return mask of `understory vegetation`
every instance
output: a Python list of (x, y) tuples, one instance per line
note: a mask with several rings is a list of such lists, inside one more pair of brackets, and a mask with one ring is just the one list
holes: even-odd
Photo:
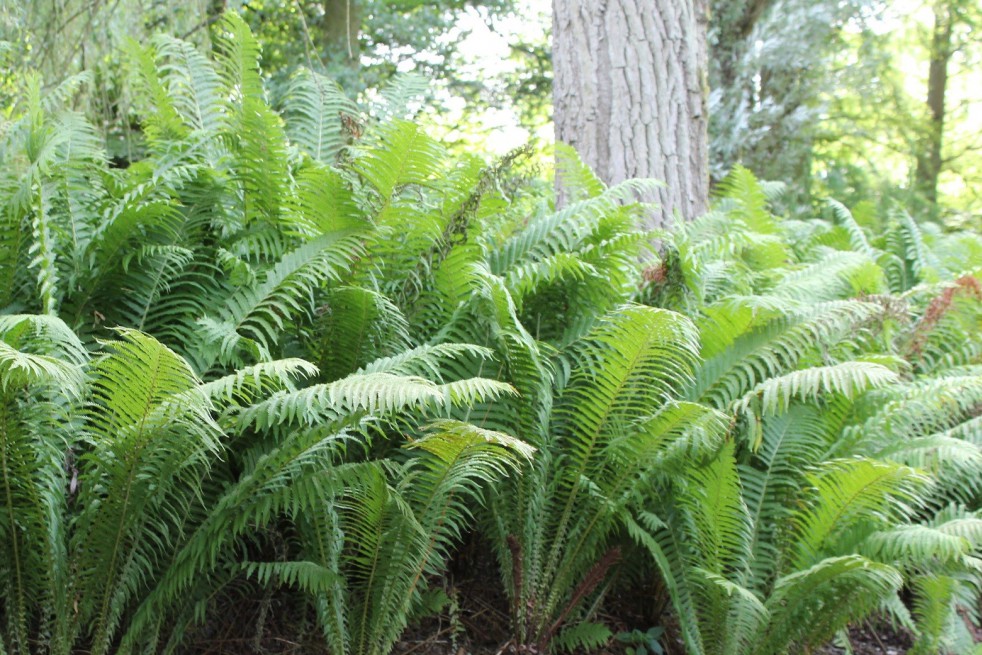
[(648, 576), (663, 588), (685, 652), (758, 655), (808, 652), (829, 642), (846, 643), (847, 627), (874, 615), (912, 632), (915, 653), (982, 653), (974, 640), (982, 572), (982, 237), (919, 222), (899, 205), (882, 216), (829, 201), (806, 220), (781, 219), (769, 209), (783, 191), (739, 167), (729, 173), (709, 214), (658, 233), (637, 229), (647, 208), (632, 200), (657, 183), (638, 179), (608, 188), (567, 149), (556, 154), (568, 187), (561, 209), (522, 149), (490, 164), (478, 156), (454, 156), (412, 121), (420, 79), (402, 78), (361, 108), (323, 76), (301, 69), (275, 98), (263, 88), (258, 44), (234, 13), (217, 24), (213, 57), (166, 35), (126, 53), (147, 154), (123, 169), (112, 166), (98, 132), (70, 103), (84, 75), (50, 88), (29, 76), (0, 135), (0, 654), (176, 652), (234, 590), (289, 589), (331, 654), (388, 655), (407, 626), (447, 601), (439, 582), (459, 543), (475, 533), (494, 556), (511, 623), (511, 653), (595, 650), (614, 637), (599, 611), (615, 581)]

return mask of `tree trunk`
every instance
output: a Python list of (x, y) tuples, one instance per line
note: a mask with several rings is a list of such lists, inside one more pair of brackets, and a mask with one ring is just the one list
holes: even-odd
[(738, 66), (751, 44), (749, 39), (755, 27), (766, 11), (774, 4), (774, 0), (747, 0), (741, 3), (730, 0), (714, 0), (710, 30), (714, 33), (715, 39), (712, 53), (719, 79), (713, 80), (712, 88), (730, 89), (736, 84)]
[(927, 105), (929, 116), (929, 122), (921, 150), (917, 155), (916, 186), (930, 206), (932, 211), (936, 211), (938, 196), (938, 182), (942, 166), (942, 152), (945, 111), (945, 99), (948, 77), (948, 65), (953, 53), (952, 44), (953, 14), (950, 2), (942, 0), (934, 5), (934, 26), (932, 38), (929, 69)]
[(675, 213), (690, 221), (705, 211), (708, 205), (707, 70), (706, 32), (708, 21), (708, 0), (553, 0), (554, 117), (557, 141), (571, 144), (606, 183), (613, 184), (633, 177), (654, 177), (667, 183), (653, 199), (661, 208), (648, 220), (651, 226), (665, 226)]

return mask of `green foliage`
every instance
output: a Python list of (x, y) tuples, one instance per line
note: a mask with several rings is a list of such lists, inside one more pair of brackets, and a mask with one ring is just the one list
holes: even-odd
[[(661, 271), (643, 293), (652, 302), (684, 302), (692, 310), (702, 338), (702, 358), (687, 396), (733, 414), (736, 439), (713, 461), (675, 480), (670, 504), (644, 523), (640, 541), (658, 562), (683, 625), (683, 636), (691, 653), (782, 653), (820, 646), (852, 622), (876, 611), (889, 614), (916, 633), (919, 652), (959, 652), (959, 613), (975, 604), (978, 548), (973, 540), (974, 516), (963, 504), (978, 506), (980, 467), (977, 432), (978, 262), (933, 246), (920, 226), (903, 213), (892, 216), (895, 231), (871, 238), (843, 205), (831, 203), (834, 221), (782, 224), (767, 211), (767, 191), (740, 169), (731, 176), (716, 210), (666, 236), (666, 254), (660, 266), (679, 265), (679, 272)], [(903, 584), (915, 589), (912, 617), (896, 596)], [(977, 243), (977, 235), (938, 235), (938, 240)], [(939, 528), (956, 516), (965, 533)], [(940, 324), (951, 327), (933, 340)], [(722, 268), (729, 274), (710, 283)], [(928, 342), (938, 347), (927, 356)]]
[[(50, 90), (31, 78), (0, 142), (0, 652), (179, 652), (231, 589), (289, 588), (334, 653), (386, 655), (412, 618), (425, 610), (459, 540), (476, 525), (499, 563), (516, 650), (599, 649), (614, 636), (600, 621), (603, 598), (626, 569), (658, 571), (691, 653), (778, 654), (815, 648), (874, 612), (886, 614), (915, 632), (918, 652), (965, 651), (964, 613), (977, 602), (982, 494), (979, 238), (924, 225), (898, 209), (876, 220), (831, 202), (830, 220), (782, 221), (769, 208), (782, 192), (738, 167), (723, 184), (713, 212), (655, 235), (635, 228), (647, 209), (632, 200), (658, 183), (636, 179), (608, 188), (569, 151), (560, 154), (570, 202), (558, 209), (529, 190), (526, 149), (489, 163), (471, 155), (457, 159), (409, 118), (420, 78), (397, 83), (364, 112), (321, 75), (299, 70), (271, 104), (259, 70), (259, 44), (241, 19), (230, 14), (215, 25), (213, 57), (178, 39), (163, 36), (129, 50), (132, 98), (145, 127), (145, 158), (112, 169), (96, 131), (68, 107), (79, 79)], [(659, 652), (658, 632), (627, 633), (635, 652)], [(898, 597), (901, 587), (913, 591), (909, 609)]]
[[(258, 67), (258, 44), (240, 18), (230, 14), (216, 27), (213, 59), (178, 39), (163, 37), (131, 52), (137, 102), (146, 112), (147, 157), (124, 170), (110, 169), (93, 132), (80, 117), (60, 109), (70, 92), (59, 88), (42, 97), (39, 82), (30, 83), (24, 112), (4, 127), (0, 230), (7, 281), (0, 317), (0, 549), (0, 642), (3, 652), (92, 652), (175, 651), (227, 585), (292, 586), (315, 608), (327, 643), (338, 652), (388, 653), (469, 523), (485, 486), (518, 471), (535, 451), (515, 438), (452, 417), (515, 391), (507, 383), (447, 368), (451, 361), (484, 362), (491, 353), (480, 346), (416, 340), (401, 312), (372, 281), (377, 269), (355, 265), (398, 224), (397, 207), (407, 208), (408, 187), (433, 181), (426, 167), (443, 164), (419, 146), (424, 138), (414, 124), (390, 122), (372, 132), (377, 147), (345, 169), (334, 168), (346, 139), (336, 107), (357, 112), (319, 77), (302, 73), (283, 101), (285, 122), (267, 103)], [(289, 549), (269, 549), (277, 534), (291, 536)], [(326, 366), (322, 371), (292, 354), (311, 355)], [(406, 146), (386, 159), (382, 150), (396, 142)], [(315, 338), (328, 313), (334, 328)], [(420, 164), (391, 167), (394, 157)]]

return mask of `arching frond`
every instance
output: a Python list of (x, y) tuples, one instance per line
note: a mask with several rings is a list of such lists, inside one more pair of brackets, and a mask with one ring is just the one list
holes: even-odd
[(268, 359), (269, 348), (277, 342), (280, 333), (289, 318), (309, 312), (312, 292), (322, 282), (340, 277), (340, 271), (359, 251), (359, 243), (355, 235), (348, 232), (339, 232), (316, 237), (286, 255), (273, 267), (268, 270), (262, 283), (242, 288), (228, 300), (218, 317), (207, 317), (200, 321), (203, 339), (202, 361), (217, 360), (225, 363), (237, 360), (238, 350), (243, 343), (256, 344), (259, 359)]
[(566, 195), (571, 202), (576, 202), (598, 196), (607, 188), (593, 170), (583, 162), (576, 150), (567, 144), (561, 143), (555, 143), (556, 175), (560, 182)]
[(762, 414), (776, 414), (786, 411), (793, 399), (804, 400), (817, 400), (821, 394), (838, 394), (851, 399), (867, 389), (882, 387), (900, 381), (895, 373), (881, 364), (862, 362), (847, 362), (830, 366), (817, 366), (775, 377), (771, 377), (758, 384), (734, 405), (735, 412), (745, 411), (753, 404)]
[(718, 407), (725, 407), (747, 393), (758, 384), (766, 383), (768, 378), (792, 373), (804, 357), (820, 344), (831, 345), (851, 334), (861, 324), (879, 311), (875, 305), (853, 301), (837, 301), (828, 303), (819, 303), (785, 315), (765, 313), (758, 318), (753, 310), (744, 307), (736, 311), (728, 304), (710, 308), (708, 319), (701, 322), (704, 363), (698, 369), (695, 382), (688, 394), (690, 399), (707, 401)]
[(849, 209), (839, 201), (830, 198), (827, 203), (835, 219), (836, 223), (844, 227), (849, 235), (850, 244), (855, 251), (865, 255), (872, 259), (876, 259), (878, 255), (877, 251), (870, 245), (862, 228), (856, 221)]
[(358, 108), (343, 92), (337, 83), (318, 73), (301, 68), (292, 78), (284, 99), (282, 112), (286, 123), (286, 131), (291, 141), (315, 159), (328, 164), (334, 163), (347, 140), (342, 121), (343, 117), (358, 117)]
[(379, 120), (383, 124), (404, 120), (411, 120), (420, 108), (413, 106), (420, 103), (422, 96), (429, 90), (430, 82), (420, 75), (412, 73), (398, 75), (381, 90), (379, 101), (372, 106), (372, 112)]
[(261, 428), (284, 423), (296, 423), (301, 425), (314, 426), (321, 422), (331, 422), (348, 413), (389, 414), (405, 409), (423, 410), (429, 408), (439, 412), (448, 412), (454, 407), (469, 404), (481, 399), (496, 397), (513, 391), (509, 385), (492, 380), (475, 378), (441, 384), (434, 383), (423, 378), (382, 372), (369, 373), (357, 373), (332, 383), (311, 386), (301, 390), (275, 393), (270, 398), (244, 409), (239, 417), (240, 425), (255, 425)]
[(922, 525), (910, 525), (874, 533), (863, 542), (863, 554), (874, 560), (895, 565), (915, 565), (925, 562), (935, 562), (946, 564), (960, 561), (963, 556), (969, 554), (972, 546), (968, 540), (956, 535), (949, 534), (941, 530)]
[(42, 315), (0, 315), (0, 387), (4, 391), (12, 391), (17, 388), (37, 384), (50, 384), (60, 387), (62, 391), (75, 397), (80, 397), (83, 384), (83, 375), (80, 367), (88, 358), (85, 348), (78, 338), (63, 321), (55, 317)]
[(419, 126), (405, 121), (392, 121), (381, 126), (370, 144), (371, 148), (355, 161), (354, 168), (371, 186), (377, 195), (378, 222), (397, 224), (392, 215), (392, 206), (397, 197), (397, 192), (406, 185), (428, 185), (443, 168), (443, 150), (437, 142), (425, 134)]
[(770, 618), (767, 630), (757, 645), (757, 652), (776, 655), (785, 651), (788, 644), (801, 648), (824, 643), (850, 622), (862, 619), (876, 609), (881, 602), (896, 593), (902, 583), (901, 575), (891, 567), (876, 563), (856, 555), (822, 559), (810, 567), (779, 579), (766, 603)]
[(802, 570), (818, 561), (825, 554), (834, 553), (838, 548), (850, 546), (837, 544), (837, 539), (855, 539), (856, 535), (849, 532), (858, 526), (869, 531), (905, 518), (910, 511), (909, 503), (929, 481), (909, 467), (866, 459), (857, 459), (826, 462), (809, 479), (814, 488), (810, 505), (796, 513), (795, 521), (798, 527), (797, 550), (794, 561), (797, 569)]
[(190, 508), (200, 502), (202, 480), (221, 448), (220, 430), (211, 417), (211, 404), (198, 388), (198, 381), (186, 361), (147, 335), (131, 330), (117, 329), (122, 340), (104, 343), (109, 353), (96, 362), (91, 402), (87, 414), (87, 429), (91, 437), (91, 450), (83, 454), (82, 473), (88, 483), (82, 487), (79, 498), (82, 507), (73, 541), (79, 555), (80, 612), (85, 623), (93, 626), (93, 650), (107, 653), (125, 609), (132, 602), (140, 581), (152, 575), (170, 556)]

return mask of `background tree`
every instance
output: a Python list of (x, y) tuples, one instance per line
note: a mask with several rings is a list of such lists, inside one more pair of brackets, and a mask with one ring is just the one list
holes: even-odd
[(949, 76), (949, 67), (955, 54), (966, 47), (973, 38), (972, 31), (978, 25), (979, 11), (977, 3), (960, 0), (936, 0), (932, 7), (933, 21), (928, 52), (929, 57), (926, 106), (927, 114), (920, 145), (916, 154), (915, 187), (936, 216), (939, 178), (946, 162), (942, 155), (946, 115), (946, 98)]
[[(0, 106), (7, 106), (15, 94), (10, 77), (37, 70), (47, 89), (73, 75), (88, 70), (89, 82), (75, 101), (76, 107), (95, 117), (109, 143), (110, 154), (120, 162), (133, 160), (144, 144), (137, 127), (139, 122), (127, 90), (124, 51), (131, 40), (142, 44), (159, 31), (181, 37), (205, 52), (211, 47), (211, 28), (225, 10), (237, 12), (253, 30), (263, 49), (263, 75), (271, 79), (270, 91), (274, 97), (283, 96), (295, 71), (302, 66), (337, 81), (348, 94), (356, 96), (367, 89), (379, 89), (399, 72), (414, 71), (435, 82), (429, 87), (431, 102), (438, 88), (453, 87), (474, 105), (487, 106), (498, 100), (483, 93), (495, 81), (458, 83), (461, 60), (456, 49), (467, 33), (457, 27), (462, 14), (475, 11), (479, 19), (492, 24), (515, 11), (516, 0), (307, 0), (254, 0), (250, 2), (219, 0), (190, 0), (178, 3), (155, 0), (39, 0), (27, 3), (0, 0), (0, 75)], [(511, 89), (529, 82), (521, 75), (505, 82)], [(528, 61), (541, 60), (534, 49), (523, 48), (531, 53)], [(540, 74), (532, 75), (531, 86), (541, 85)]]
[(828, 90), (841, 80), (834, 66), (834, 55), (845, 47), (844, 32), (847, 27), (860, 27), (875, 2), (871, 0), (849, 0), (845, 2), (826, 0), (714, 0), (710, 31), (711, 56), (710, 77), (712, 91), (710, 98), (712, 175), (719, 182), (735, 164), (742, 163), (764, 179), (788, 181), (799, 191), (799, 199), (806, 198), (814, 144), (820, 129), (820, 120)]
[(553, 0), (554, 123), (557, 142), (571, 144), (606, 183), (613, 184), (634, 177), (651, 177), (667, 183), (654, 195), (661, 208), (649, 221), (655, 225), (665, 225), (675, 213), (690, 221), (707, 209), (709, 191), (706, 93), (708, 0), (659, 0), (644, 6), (630, 0), (612, 0), (600, 3), (589, 0)]

